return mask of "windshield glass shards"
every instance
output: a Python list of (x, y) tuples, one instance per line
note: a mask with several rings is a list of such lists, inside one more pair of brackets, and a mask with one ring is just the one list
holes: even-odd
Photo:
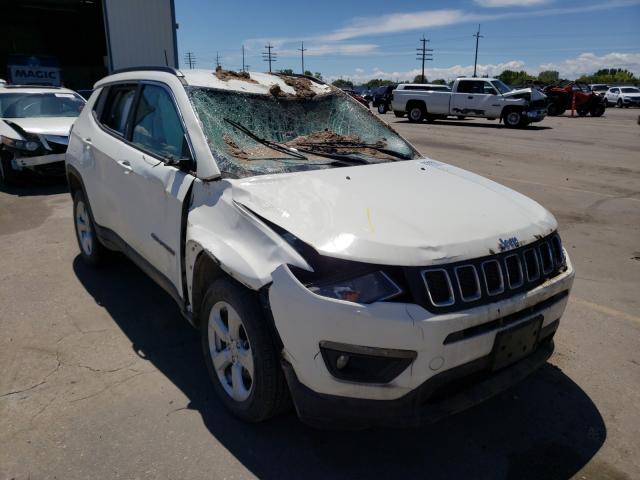
[(264, 95), (192, 86), (189, 90), (190, 98), (199, 117), (210, 148), (223, 174), (239, 177), (317, 169), (419, 158), (419, 154), (398, 135), (358, 104), (339, 92), (311, 96), (291, 95)]

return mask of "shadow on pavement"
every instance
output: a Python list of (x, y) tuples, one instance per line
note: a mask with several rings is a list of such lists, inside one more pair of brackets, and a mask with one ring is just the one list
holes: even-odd
[[(496, 121), (488, 121), (485, 123), (473, 122), (466, 119), (464, 120), (439, 120), (429, 123), (425, 121), (421, 124), (432, 125), (446, 125), (481, 128), (502, 129), (509, 129), (503, 124), (499, 123)], [(519, 130), (543, 130), (549, 129), (553, 128), (549, 126), (530, 125)], [(390, 122), (390, 126), (396, 123), (412, 123), (405, 119), (404, 119), (402, 120), (398, 120), (394, 122)]]
[(189, 409), (198, 411), (210, 433), (258, 478), (404, 478), (457, 478), (562, 479), (571, 477), (596, 454), (606, 439), (606, 427), (598, 410), (586, 393), (558, 368), (548, 364), (515, 388), (477, 407), (424, 428), (411, 430), (373, 430), (358, 432), (324, 431), (311, 429), (300, 423), (293, 412), (259, 425), (246, 425), (228, 414), (213, 392), (201, 354), (197, 332), (182, 318), (173, 300), (130, 262), (118, 256), (110, 266), (98, 271), (91, 270), (76, 256), (73, 267), (78, 278), (97, 303), (104, 307), (132, 342), (134, 350), (150, 361), (190, 399)]
[(41, 196), (45, 196), (69, 192), (68, 186), (65, 180), (61, 180), (59, 181), (53, 181), (42, 183), (22, 183), (15, 185), (0, 185), (0, 192), (20, 197)]

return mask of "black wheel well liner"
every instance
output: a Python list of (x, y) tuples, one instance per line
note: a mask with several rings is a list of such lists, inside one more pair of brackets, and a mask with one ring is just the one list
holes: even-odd
[(427, 110), (428, 112), (426, 104), (424, 100), (416, 99), (411, 99), (407, 102), (406, 106), (406, 110), (408, 111), (414, 106), (422, 107), (426, 113)]

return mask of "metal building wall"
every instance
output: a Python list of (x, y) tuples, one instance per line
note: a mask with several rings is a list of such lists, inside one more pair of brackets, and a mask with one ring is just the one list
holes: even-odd
[(167, 65), (178, 68), (175, 13), (173, 0), (103, 0), (105, 26), (109, 55), (109, 69), (113, 70), (126, 67)]

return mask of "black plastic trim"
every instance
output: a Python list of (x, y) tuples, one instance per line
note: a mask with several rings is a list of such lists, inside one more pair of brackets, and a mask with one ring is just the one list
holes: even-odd
[(464, 340), (512, 325), (545, 309), (546, 309), (559, 302), (568, 296), (569, 291), (567, 290), (552, 296), (532, 306), (501, 318), (449, 334), (442, 343), (446, 345), (458, 342)]

